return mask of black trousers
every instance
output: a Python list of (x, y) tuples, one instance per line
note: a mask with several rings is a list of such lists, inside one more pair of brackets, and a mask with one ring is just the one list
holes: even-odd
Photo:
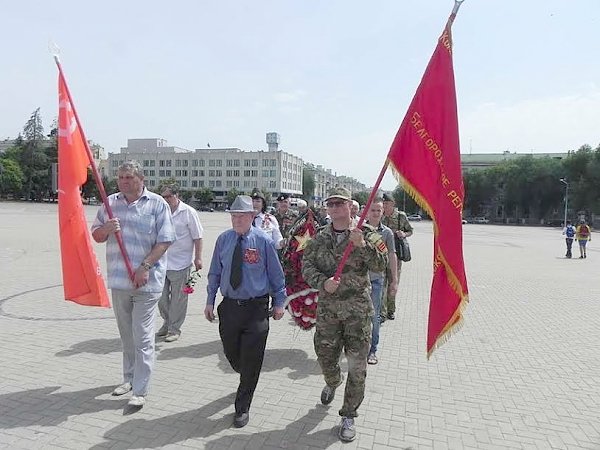
[(235, 300), (225, 299), (220, 303), (217, 309), (219, 317), (219, 331), (225, 354), (232, 368), (241, 375), (235, 402), (235, 409), (236, 413), (248, 412), (259, 377), (262, 366), (269, 328), (268, 298), (239, 302)]

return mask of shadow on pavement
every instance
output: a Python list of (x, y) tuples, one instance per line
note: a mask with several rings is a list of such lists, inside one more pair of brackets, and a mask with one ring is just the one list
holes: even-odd
[(54, 386), (0, 395), (0, 429), (8, 429), (35, 425), (46, 426), (56, 426), (67, 420), (70, 416), (93, 413), (108, 410), (118, 410), (123, 408), (128, 400), (108, 399), (96, 399), (97, 396), (110, 394), (114, 386), (112, 385), (77, 391), (54, 393), (62, 386)]
[(326, 448), (338, 441), (337, 428), (320, 430), (314, 433), (310, 433), (329, 413), (329, 408), (323, 406), (318, 404), (309, 411), (304, 416), (297, 420), (288, 424), (285, 428), (278, 430), (258, 432), (249, 436), (247, 433), (243, 434), (226, 435), (212, 441), (207, 442), (204, 448), (209, 449), (236, 448), (237, 446), (232, 442), (248, 443), (249, 437), (254, 445), (249, 445), (249, 448), (290, 448), (307, 447)]
[(114, 338), (110, 339), (93, 339), (77, 343), (72, 345), (71, 348), (57, 352), (54, 356), (65, 357), (83, 353), (99, 354), (101, 355), (116, 352), (121, 352), (122, 350), (121, 342), (120, 338)]
[[(311, 375), (321, 375), (321, 370), (317, 363), (316, 359), (310, 359), (304, 350), (296, 349), (266, 349), (265, 356), (262, 368), (262, 372), (269, 372), (287, 368), (293, 369), (288, 375), (289, 378), (296, 380), (305, 378)], [(219, 358), (218, 368), (225, 373), (233, 373), (233, 372), (223, 352), (221, 341), (216, 340), (210, 342), (191, 345), (184, 347), (176, 347), (166, 348), (162, 347), (157, 357), (158, 361), (167, 360), (171, 360), (181, 358), (201, 358), (217, 354)]]
[(104, 435), (105, 442), (95, 445), (92, 449), (103, 449), (115, 446), (131, 449), (152, 447), (154, 448), (176, 443), (189, 439), (204, 438), (220, 432), (231, 427), (233, 420), (233, 413), (226, 415), (218, 420), (209, 418), (225, 409), (231, 409), (235, 397), (234, 393), (215, 400), (197, 409), (149, 420), (143, 419), (136, 419), (130, 420), (107, 431)]

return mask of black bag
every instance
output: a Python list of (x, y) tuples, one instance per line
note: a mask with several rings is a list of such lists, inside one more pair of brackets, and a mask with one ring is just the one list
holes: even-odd
[(406, 238), (398, 238), (396, 241), (396, 246), (397, 246), (396, 250), (397, 256), (400, 261), (407, 262), (411, 261), (411, 253), (409, 244)]

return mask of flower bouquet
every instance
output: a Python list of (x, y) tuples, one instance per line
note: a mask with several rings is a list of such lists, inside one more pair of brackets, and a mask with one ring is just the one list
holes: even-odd
[(316, 235), (317, 230), (312, 211), (308, 210), (306, 214), (296, 221), (290, 231), (290, 238), (283, 254), (282, 262), (286, 279), (286, 292), (287, 294), (286, 305), (288, 311), (292, 316), (297, 326), (302, 329), (309, 330), (315, 325), (318, 299), (318, 290), (312, 289), (305, 281), (302, 276), (302, 258), (305, 247), (309, 240)]
[(184, 285), (182, 289), (182, 291), (186, 294), (192, 294), (194, 291), (194, 286), (198, 280), (201, 276), (199, 272), (196, 270), (191, 272), (190, 276)]

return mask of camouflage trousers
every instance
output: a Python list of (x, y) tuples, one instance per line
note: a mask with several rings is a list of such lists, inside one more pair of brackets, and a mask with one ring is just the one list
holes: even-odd
[(342, 350), (344, 350), (348, 364), (348, 374), (345, 389), (343, 406), (338, 413), (343, 417), (356, 417), (358, 409), (364, 398), (368, 351), (370, 347), (371, 333), (371, 320), (369, 312), (360, 307), (358, 311), (351, 311), (350, 301), (346, 301), (343, 310), (343, 314), (339, 314), (323, 305), (319, 304), (314, 341), (315, 351), (327, 385), (332, 386), (338, 386), (342, 383), (339, 362)]
[[(390, 296), (389, 293), (390, 271), (388, 266), (386, 273), (381, 304), (381, 316), (387, 316), (387, 314), (395, 313), (396, 309), (395, 300), (395, 296)], [(402, 261), (398, 260), (397, 278), (399, 286), (401, 273)]]

